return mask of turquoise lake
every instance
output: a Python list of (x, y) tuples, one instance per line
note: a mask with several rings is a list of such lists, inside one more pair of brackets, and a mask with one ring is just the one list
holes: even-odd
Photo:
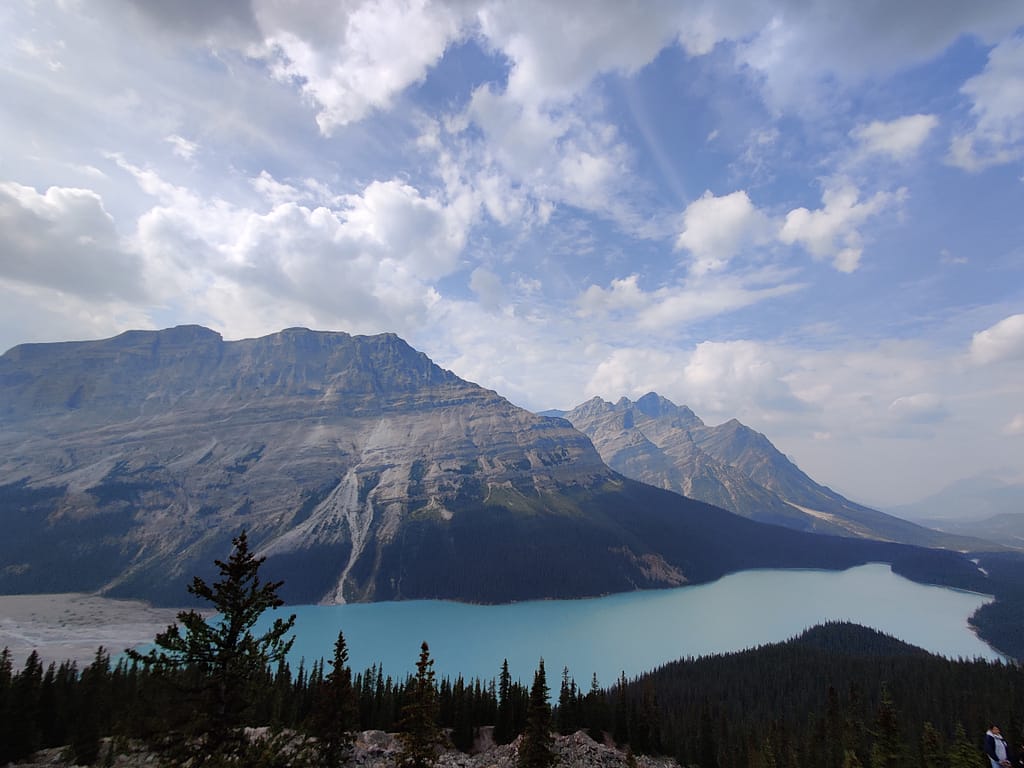
[(939, 587), (917, 584), (894, 574), (886, 564), (870, 564), (839, 572), (803, 570), (753, 570), (730, 575), (712, 583), (675, 589), (626, 593), (592, 599), (539, 601), (489, 606), (440, 601), (416, 601), (330, 606), (291, 606), (266, 615), (271, 618), (293, 611), (297, 616), (292, 661), (330, 658), (339, 629), (345, 633), (352, 669), (358, 672), (380, 662), (385, 673), (399, 680), (414, 670), (421, 642), (428, 641), (438, 677), (496, 678), (506, 657), (513, 678), (528, 682), (543, 656), (551, 685), (556, 688), (564, 666), (585, 689), (595, 672), (601, 685), (611, 684), (624, 671), (628, 678), (677, 658), (734, 651), (788, 639), (811, 626), (829, 620), (847, 620), (872, 627), (933, 652), (953, 658), (1002, 658), (972, 633), (966, 619), (991, 597)]

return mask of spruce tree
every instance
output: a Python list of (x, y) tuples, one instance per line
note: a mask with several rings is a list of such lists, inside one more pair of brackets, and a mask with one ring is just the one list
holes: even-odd
[(14, 759), (12, 745), (11, 724), (11, 710), (14, 706), (13, 697), (13, 665), (11, 653), (8, 647), (4, 647), (0, 655), (0, 764), (5, 765)]
[(526, 727), (520, 744), (517, 764), (518, 768), (547, 768), (554, 764), (555, 758), (551, 728), (551, 710), (548, 700), (549, 691), (546, 681), (544, 662), (541, 658), (531, 689)]
[(978, 768), (981, 764), (982, 754), (980, 748), (969, 740), (961, 723), (957, 723), (953, 742), (949, 749), (947, 763), (949, 768)]
[(333, 658), (328, 662), (332, 669), (319, 684), (313, 710), (310, 717), (310, 732), (320, 740), (322, 760), (329, 766), (336, 766), (341, 764), (351, 748), (354, 734), (359, 725), (358, 703), (352, 680), (352, 673), (348, 663), (348, 651), (343, 632), (339, 631), (334, 647)]
[(130, 650), (129, 655), (150, 669), (176, 682), (188, 701), (179, 703), (186, 713), (180, 746), (196, 766), (229, 760), (247, 750), (243, 729), (252, 703), (259, 699), (260, 684), (266, 682), (266, 669), (287, 655), (294, 638), (284, 638), (295, 622), (294, 613), (286, 620), (277, 618), (266, 632), (257, 636), (251, 631), (265, 610), (279, 608), (284, 603), (276, 592), (284, 582), (262, 582), (258, 571), (266, 558), (258, 558), (249, 550), (246, 532), (242, 531), (233, 541), (233, 551), (227, 561), (215, 560), (221, 578), (211, 586), (198, 576), (187, 589), (189, 593), (212, 604), (216, 614), (209, 622), (196, 610), (179, 612), (178, 622), (156, 636), (154, 649), (143, 655)]
[(7, 759), (15, 761), (28, 756), (41, 747), (41, 734), (39, 726), (39, 703), (44, 671), (38, 654), (34, 649), (27, 658), (24, 667), (13, 679), (11, 688), (10, 727)]
[(494, 731), (494, 740), (497, 745), (509, 744), (514, 738), (514, 708), (512, 694), (512, 684), (507, 659), (505, 659), (502, 664), (499, 680), (498, 693), (498, 706), (497, 719)]
[(946, 758), (945, 750), (941, 736), (930, 722), (925, 722), (922, 729), (920, 748), (921, 754), (921, 768), (945, 768)]
[(100, 751), (100, 738), (108, 728), (111, 703), (109, 699), (110, 677), (110, 658), (104, 647), (100, 645), (92, 663), (84, 669), (79, 683), (78, 714), (72, 726), (70, 747), (77, 765), (91, 765), (97, 761)]
[(427, 768), (435, 763), (438, 747), (441, 742), (441, 732), (437, 722), (438, 706), (433, 661), (430, 657), (428, 643), (422, 643), (415, 677), (410, 680), (406, 690), (406, 699), (401, 711), (401, 739), (402, 745), (399, 757), (399, 767), (404, 768)]
[(874, 734), (875, 739), (871, 751), (871, 768), (899, 768), (907, 763), (907, 751), (901, 738), (897, 712), (887, 686), (884, 682), (881, 687), (881, 698), (876, 715), (876, 730)]

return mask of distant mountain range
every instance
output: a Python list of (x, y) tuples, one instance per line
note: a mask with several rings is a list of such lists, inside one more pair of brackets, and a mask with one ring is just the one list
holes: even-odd
[(981, 538), (1005, 545), (1024, 549), (1024, 483), (1011, 481), (998, 476), (987, 475), (960, 480), (916, 503), (894, 507), (888, 510), (893, 514), (939, 530)]
[(748, 518), (800, 530), (916, 544), (924, 546), (974, 549), (990, 547), (980, 539), (941, 533), (853, 502), (810, 478), (778, 450), (765, 436), (733, 419), (718, 426), (708, 426), (690, 410), (652, 392), (633, 402), (624, 397), (613, 404), (596, 397), (563, 414), (566, 419), (589, 437), (608, 466), (630, 478), (713, 504)]
[[(958, 553), (932, 551), (865, 539), (825, 536), (764, 524), (680, 495), (666, 481), (658, 488), (629, 479), (605, 464), (589, 439), (565, 420), (540, 417), (439, 367), (394, 335), (364, 336), (290, 329), (262, 338), (228, 342), (202, 326), (188, 326), (159, 331), (132, 331), (101, 341), (21, 345), (0, 357), (0, 592), (92, 591), (180, 605), (192, 575), (210, 575), (213, 559), (227, 554), (231, 537), (244, 527), (291, 603), (437, 598), (490, 602), (547, 597), (573, 597), (706, 581), (726, 573), (756, 567), (842, 568), (868, 561), (886, 561), (910, 575), (981, 590), (987, 582), (974, 563)], [(765, 487), (763, 515), (752, 502), (745, 513), (774, 522), (808, 520), (807, 529), (851, 532), (847, 525), (872, 525), (886, 516), (852, 505), (784, 465), (760, 467), (771, 443), (736, 422), (707, 430), (691, 412), (652, 396), (633, 406), (586, 403), (572, 418), (590, 413), (599, 443), (614, 418), (644, 452), (662, 457), (664, 477), (674, 476), (670, 461), (687, 452), (738, 500), (755, 484)], [(700, 437), (692, 446), (649, 448), (671, 432), (672, 418)]]

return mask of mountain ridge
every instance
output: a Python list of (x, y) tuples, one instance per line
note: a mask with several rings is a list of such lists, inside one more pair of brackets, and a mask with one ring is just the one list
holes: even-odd
[(565, 418), (589, 437), (608, 466), (636, 480), (714, 504), (746, 517), (799, 530), (903, 542), (925, 546), (983, 549), (994, 545), (979, 539), (935, 531), (851, 501), (809, 477), (771, 443), (767, 437), (733, 418), (717, 426), (707, 426), (688, 406), (680, 406), (652, 391), (634, 402), (623, 396), (614, 403), (594, 397), (566, 413)]
[[(0, 358), (0, 513), (7, 536), (0, 543), (0, 591), (92, 591), (165, 603), (179, 603), (191, 576), (201, 574), (241, 528), (286, 585), (282, 594), (290, 603), (439, 598), (486, 602), (552, 597), (577, 597), (696, 583), (750, 567), (844, 568), (872, 560), (891, 562), (924, 557), (932, 571), (979, 589), (985, 581), (970, 561), (941, 559), (882, 542), (845, 540), (766, 526), (696, 500), (638, 483), (607, 467), (588, 437), (563, 420), (537, 416), (441, 368), (393, 334), (365, 336), (291, 329), (255, 339), (226, 341), (209, 329), (192, 326), (156, 331), (133, 331), (107, 340), (16, 347)], [(659, 410), (664, 404), (651, 400), (642, 407)]]

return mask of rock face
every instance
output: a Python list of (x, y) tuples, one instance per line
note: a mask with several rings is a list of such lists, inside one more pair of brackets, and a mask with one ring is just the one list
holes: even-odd
[[(281, 594), (290, 602), (341, 602), (439, 597), (485, 602), (546, 597), (574, 597), (703, 581), (749, 567), (842, 567), (890, 556), (874, 547), (853, 547), (750, 522), (717, 508), (628, 480), (606, 466), (589, 440), (563, 419), (539, 417), (438, 367), (392, 334), (368, 337), (290, 329), (264, 338), (227, 342), (206, 328), (191, 326), (159, 331), (134, 331), (103, 341), (18, 346), (0, 359), (0, 593), (90, 591), (180, 606), (193, 575), (211, 577), (213, 559), (225, 557), (238, 530), (247, 529), (251, 545), (267, 557), (266, 574), (286, 582)], [(669, 406), (648, 399), (631, 411), (636, 424), (660, 424), (647, 410)], [(725, 460), (681, 444), (695, 460), (717, 470)], [(674, 417), (692, 431), (700, 426), (693, 414), (676, 409)], [(650, 449), (635, 426), (625, 429), (638, 440), (634, 455)], [(739, 487), (742, 476), (709, 473), (708, 479), (722, 477)], [(676, 455), (662, 450), (665, 473)], [(665, 442), (652, 430), (648, 443)], [(719, 453), (739, 443), (723, 441)]]
[(855, 503), (814, 481), (789, 460), (764, 436), (734, 419), (718, 426), (708, 426), (686, 406), (679, 406), (652, 392), (633, 402), (624, 397), (612, 404), (595, 397), (566, 414), (567, 419), (590, 438), (606, 463), (625, 476), (719, 506), (749, 518), (799, 530), (910, 543), (927, 546), (958, 546), (981, 543), (943, 534)]

